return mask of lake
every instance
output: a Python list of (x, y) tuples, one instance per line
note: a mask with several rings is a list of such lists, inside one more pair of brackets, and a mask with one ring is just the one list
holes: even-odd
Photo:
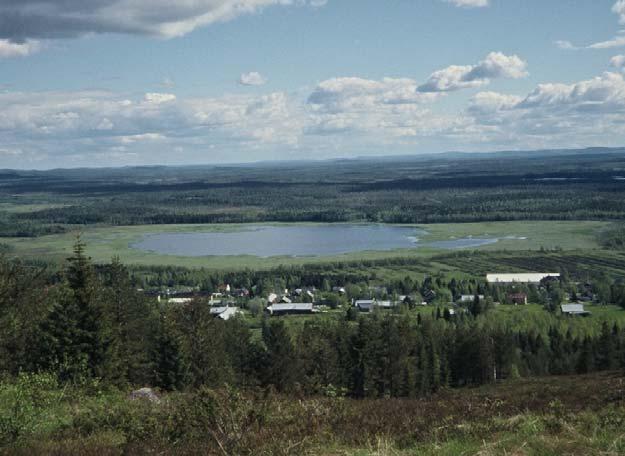
[(419, 237), (427, 233), (425, 231), (412, 227), (377, 224), (330, 224), (326, 225), (286, 225), (282, 226), (264, 225), (245, 226), (231, 231), (163, 233), (147, 234), (139, 241), (131, 245), (132, 248), (163, 254), (192, 257), (250, 255), (260, 257), (285, 256), (299, 257), (316, 256), (329, 256), (362, 251), (386, 251), (419, 247), (432, 247), (444, 249), (450, 249), (474, 247), (497, 242), (497, 239), (481, 239), (475, 238), (457, 239), (427, 243), (419, 242)]

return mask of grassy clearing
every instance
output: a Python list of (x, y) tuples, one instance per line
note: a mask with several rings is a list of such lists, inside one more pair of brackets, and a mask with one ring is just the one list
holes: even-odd
[[(299, 258), (285, 257), (262, 258), (251, 256), (228, 256), (188, 257), (160, 254), (142, 251), (129, 247), (147, 234), (156, 233), (232, 231), (249, 226), (244, 224), (221, 224), (217, 225), (148, 225), (117, 227), (101, 226), (77, 227), (76, 232), (32, 238), (0, 238), (0, 242), (12, 246), (15, 254), (19, 256), (57, 261), (66, 257), (70, 252), (76, 234), (80, 231), (88, 246), (88, 254), (97, 262), (107, 262), (115, 254), (126, 264), (151, 265), (171, 265), (220, 269), (239, 269), (245, 267), (264, 269), (282, 265), (377, 259), (392, 257), (430, 258), (434, 255), (451, 251), (423, 247), (380, 252), (362, 252), (333, 256)], [(505, 222), (417, 225), (429, 233), (421, 238), (423, 242), (446, 240), (469, 237), (485, 237), (502, 239), (498, 243), (470, 249), (479, 252), (537, 250), (543, 247), (549, 249), (560, 247), (565, 250), (582, 249), (599, 249), (595, 234), (605, 226), (607, 222), (593, 222), (527, 221), (523, 222)], [(518, 239), (503, 239), (512, 236)]]

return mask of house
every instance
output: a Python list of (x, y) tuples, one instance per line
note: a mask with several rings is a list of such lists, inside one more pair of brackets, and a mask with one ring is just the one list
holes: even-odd
[(375, 300), (357, 300), (355, 301), (354, 302), (354, 306), (358, 308), (359, 311), (364, 312), (368, 312), (372, 310), (374, 306), (375, 302)]
[[(460, 302), (463, 303), (469, 303), (474, 301), (475, 299), (475, 295), (461, 295), (459, 299)], [(480, 301), (484, 300), (484, 295), (478, 295), (478, 297)]]
[(278, 297), (278, 295), (274, 293), (270, 293), (268, 296), (267, 301), (269, 304), (275, 303), (277, 301)]
[(423, 293), (423, 297), (426, 302), (430, 302), (434, 301), (436, 297), (436, 293), (434, 290), (428, 289)]
[(557, 273), (508, 273), (506, 274), (487, 274), (486, 279), (488, 283), (498, 283), (502, 284), (519, 283), (528, 283), (537, 284), (547, 278), (559, 278), (561, 274)]
[(527, 294), (523, 293), (512, 293), (507, 296), (509, 301), (516, 305), (525, 305), (528, 303), (527, 298)]
[(315, 310), (312, 303), (285, 303), (283, 304), (273, 304), (265, 309), (270, 315), (275, 316), (285, 315), (300, 314), (310, 314), (315, 312)]
[(212, 307), (210, 310), (210, 314), (215, 316), (223, 320), (228, 320), (239, 313), (241, 309), (235, 307), (224, 306), (226, 307)]
[(248, 297), (250, 293), (248, 289), (244, 288), (239, 288), (232, 291), (232, 295), (239, 298), (243, 298)]
[(353, 305), (358, 308), (359, 311), (364, 312), (369, 312), (373, 310), (373, 308), (388, 309), (395, 307), (395, 303), (388, 301), (379, 301), (374, 299), (372, 300), (356, 300)]
[(584, 304), (561, 304), (561, 311), (563, 314), (572, 316), (576, 315), (583, 316), (587, 316), (592, 313), (584, 309)]

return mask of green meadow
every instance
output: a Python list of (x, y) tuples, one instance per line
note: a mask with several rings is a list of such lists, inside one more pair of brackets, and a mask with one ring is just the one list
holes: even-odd
[[(145, 235), (157, 233), (234, 231), (250, 225), (240, 224), (226, 224), (198, 225), (185, 224), (179, 225), (96, 226), (77, 226), (73, 232), (29, 238), (0, 238), (0, 243), (7, 245), (13, 254), (25, 258), (59, 261), (67, 257), (78, 233), (87, 244), (88, 253), (95, 262), (106, 262), (116, 255), (126, 264), (143, 265), (169, 265), (218, 269), (233, 269), (245, 267), (260, 269), (272, 268), (281, 265), (293, 265), (339, 261), (371, 260), (393, 257), (430, 258), (435, 255), (453, 251), (426, 247), (388, 251), (358, 252), (335, 256), (301, 257), (277, 257), (263, 258), (251, 256), (222, 256), (188, 257), (162, 254), (131, 248)], [(526, 251), (544, 249), (581, 250), (600, 249), (596, 234), (609, 223), (594, 221), (515, 221), (509, 222), (456, 223), (444, 224), (410, 225), (428, 232), (419, 238), (424, 243), (471, 237), (500, 238), (498, 243), (467, 249), (473, 251)]]

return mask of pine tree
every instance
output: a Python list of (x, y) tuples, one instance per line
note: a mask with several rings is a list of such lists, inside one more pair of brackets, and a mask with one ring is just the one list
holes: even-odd
[(183, 388), (185, 384), (185, 371), (184, 360), (178, 343), (167, 324), (166, 318), (163, 314), (160, 321), (152, 353), (153, 359), (153, 381), (154, 385), (167, 390), (178, 390)]
[(299, 378), (299, 372), (298, 363), (293, 342), (289, 333), (288, 329), (282, 320), (274, 320), (269, 323), (268, 330), (263, 334), (268, 356), (265, 376), (265, 380), (268, 384), (272, 384), (280, 391), (288, 391), (292, 390)]
[(72, 256), (68, 258), (64, 282), (55, 298), (51, 312), (41, 325), (41, 336), (46, 351), (41, 361), (44, 366), (56, 369), (64, 380), (73, 379), (84, 375), (101, 377), (109, 341), (104, 323), (99, 295), (101, 287), (96, 278), (89, 259), (85, 254), (85, 244), (77, 236)]

